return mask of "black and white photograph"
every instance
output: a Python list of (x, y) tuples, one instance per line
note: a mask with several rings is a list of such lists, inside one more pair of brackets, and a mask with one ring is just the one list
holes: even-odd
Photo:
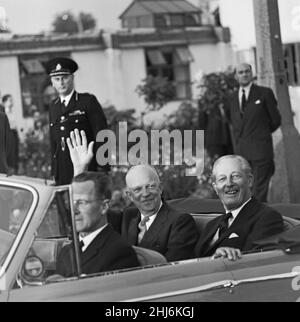
[(200, 319), (201, 312), (197, 302), (300, 302), (300, 0), (0, 0), (0, 302), (103, 302), (98, 315), (106, 320)]

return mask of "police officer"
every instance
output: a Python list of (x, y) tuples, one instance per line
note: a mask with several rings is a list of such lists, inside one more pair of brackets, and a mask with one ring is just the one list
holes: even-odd
[[(86, 93), (79, 93), (74, 90), (74, 74), (78, 68), (77, 63), (72, 59), (63, 57), (59, 57), (48, 61), (46, 68), (51, 80), (52, 85), (58, 93), (59, 97), (52, 102), (49, 109), (50, 131), (50, 135), (52, 158), (52, 174), (57, 185), (70, 184), (73, 177), (73, 168), (66, 140), (69, 136), (70, 132), (75, 129), (84, 130), (86, 134), (88, 142), (95, 141), (98, 132), (107, 128), (107, 122), (101, 106), (94, 95)], [(89, 166), (89, 171), (96, 171), (98, 167), (95, 156)], [(97, 150), (97, 145), (94, 143), (94, 149)], [(105, 166), (104, 171), (110, 169)]]

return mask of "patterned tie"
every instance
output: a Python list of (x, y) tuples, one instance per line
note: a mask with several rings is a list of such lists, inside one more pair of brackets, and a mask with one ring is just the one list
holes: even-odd
[(245, 89), (242, 89), (242, 94), (241, 107), (241, 111), (243, 115), (245, 110), (246, 104), (246, 98)]
[(146, 223), (149, 221), (150, 217), (151, 216), (145, 216), (140, 222), (138, 226), (139, 230), (138, 239), (138, 244), (140, 244), (143, 238), (145, 233), (146, 233), (147, 229)]
[(228, 222), (231, 217), (232, 219), (232, 213), (228, 212), (230, 213), (225, 214), (222, 219), (219, 225), (219, 238), (225, 233), (228, 228)]

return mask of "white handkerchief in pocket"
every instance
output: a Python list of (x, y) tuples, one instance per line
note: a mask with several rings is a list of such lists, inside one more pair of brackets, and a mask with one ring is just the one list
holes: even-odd
[(240, 237), (235, 233), (232, 233), (229, 237), (229, 239), (236, 238)]

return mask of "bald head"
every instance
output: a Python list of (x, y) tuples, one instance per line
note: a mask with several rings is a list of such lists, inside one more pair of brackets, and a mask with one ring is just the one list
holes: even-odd
[(253, 78), (252, 68), (250, 64), (246, 63), (240, 63), (236, 68), (236, 78), (239, 84), (239, 85), (244, 87), (248, 85), (252, 82)]
[(153, 181), (157, 182), (159, 185), (160, 181), (160, 180), (158, 175), (156, 171), (152, 166), (148, 165), (136, 165), (138, 166), (133, 166), (128, 172), (126, 176), (126, 184), (128, 188), (136, 186), (136, 185), (145, 184), (145, 182), (150, 180)]
[(161, 197), (162, 191), (161, 189), (159, 177), (155, 169), (149, 165), (139, 165), (131, 168), (126, 176), (127, 195), (143, 215), (148, 216), (154, 215), (159, 209), (161, 202)]

